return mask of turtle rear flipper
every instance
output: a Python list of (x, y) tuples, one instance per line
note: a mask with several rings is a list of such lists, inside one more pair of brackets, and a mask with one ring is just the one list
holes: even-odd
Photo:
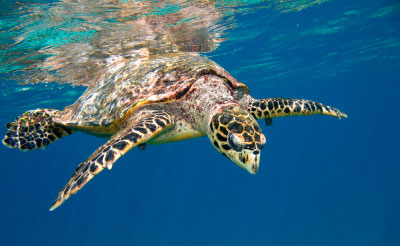
[(14, 121), (7, 124), (6, 126), (8, 130), (3, 140), (4, 145), (11, 148), (18, 148), (24, 151), (36, 149), (45, 147), (56, 140), (72, 133), (73, 131), (69, 128), (63, 125), (55, 123), (52, 119), (59, 110), (49, 109), (38, 109), (29, 111), (18, 117)]

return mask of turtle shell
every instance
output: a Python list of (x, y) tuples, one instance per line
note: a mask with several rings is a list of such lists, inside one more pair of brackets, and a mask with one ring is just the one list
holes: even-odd
[(160, 102), (165, 102), (177, 99), (183, 96), (189, 89), (199, 76), (206, 74), (214, 74), (223, 78), (230, 84), (232, 88), (244, 88), (247, 92), (247, 86), (237, 81), (221, 67), (214, 62), (196, 53), (174, 53), (153, 55), (136, 59), (123, 59), (114, 63), (108, 69), (95, 85), (89, 87), (79, 99), (72, 105), (66, 107), (59, 118), (60, 122), (69, 126), (73, 126), (81, 128), (92, 128), (95, 132), (97, 127), (107, 127), (113, 124), (117, 126), (127, 116), (142, 106)]

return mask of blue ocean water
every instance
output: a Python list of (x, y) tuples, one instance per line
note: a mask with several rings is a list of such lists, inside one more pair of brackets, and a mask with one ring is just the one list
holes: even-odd
[[(76, 133), (52, 144), (44, 150), (26, 152), (0, 147), (3, 158), (0, 179), (1, 194), (0, 203), (0, 245), (308, 245), (375, 245), (400, 246), (400, 154), (399, 150), (400, 38), (400, 4), (394, 0), (361, 1), (332, 0), (328, 1), (266, 1), (258, 2), (234, 1), (216, 2), (219, 6), (230, 5), (229, 12), (222, 18), (223, 40), (216, 49), (203, 54), (222, 66), (237, 79), (247, 84), (254, 98), (287, 97), (312, 99), (337, 107), (349, 115), (348, 120), (322, 116), (277, 118), (269, 128), (259, 121), (268, 142), (262, 152), (259, 173), (250, 175), (217, 152), (206, 137), (161, 145), (149, 145), (145, 151), (132, 150), (118, 161), (111, 171), (104, 171), (55, 211), (48, 212), (51, 203), (77, 166), (106, 140), (81, 133)], [(65, 18), (67, 24), (54, 25), (49, 20), (58, 2), (33, 1), (4, 1), (0, 15), (1, 76), (0, 125), (4, 125), (29, 109), (52, 107), (61, 109), (75, 101), (85, 88), (66, 84), (25, 82), (14, 77), (29, 79), (31, 63), (45, 59), (46, 55), (37, 51), (45, 47), (53, 48), (65, 43), (85, 40), (93, 34), (86, 29), (83, 36), (65, 30), (65, 25), (94, 24), (83, 17)], [(170, 6), (160, 10), (157, 14), (176, 10)], [(60, 37), (56, 31), (72, 34)], [(67, 5), (76, 1), (62, 1)]]

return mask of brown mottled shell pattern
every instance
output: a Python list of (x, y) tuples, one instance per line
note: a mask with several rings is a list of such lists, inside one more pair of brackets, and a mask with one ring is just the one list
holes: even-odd
[(248, 88), (244, 85), (236, 80), (221, 67), (212, 61), (195, 53), (171, 53), (167, 54), (161, 54), (144, 57), (140, 59), (129, 59), (116, 62), (112, 65), (97, 84), (87, 89), (83, 95), (72, 105), (66, 107), (62, 114), (57, 120), (68, 126), (82, 128), (91, 128), (94, 132), (98, 126), (106, 127), (112, 124), (118, 124), (119, 120), (123, 120), (126, 116), (142, 106), (160, 102), (164, 102), (176, 99), (184, 95), (199, 76), (208, 73), (215, 74), (224, 78), (230, 83), (233, 88), (243, 87)]

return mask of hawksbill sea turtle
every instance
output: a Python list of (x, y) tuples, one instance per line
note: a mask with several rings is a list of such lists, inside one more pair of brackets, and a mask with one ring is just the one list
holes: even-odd
[(158, 144), (199, 137), (207, 135), (211, 143), (218, 151), (251, 174), (257, 173), (259, 166), (261, 150), (265, 144), (265, 138), (257, 122), (258, 119), (265, 119), (268, 125), (272, 124), (271, 119), (275, 117), (318, 114), (334, 116), (339, 118), (348, 116), (337, 109), (309, 100), (281, 98), (255, 99), (251, 97), (247, 86), (235, 79), (221, 67), (214, 62), (194, 52), (177, 52), (173, 53), (155, 54), (137, 59), (127, 59), (114, 62), (93, 87), (89, 87), (75, 103), (66, 107), (62, 111), (53, 109), (38, 109), (26, 112), (7, 125), (8, 130), (3, 141), (6, 146), (26, 151), (45, 147), (56, 140), (78, 131), (82, 131), (94, 135), (110, 139), (78, 166), (66, 185), (60, 191), (50, 210), (54, 210), (72, 195), (76, 193), (92, 178), (106, 168), (110, 169), (119, 158), (134, 147), (144, 148), (146, 143)]

